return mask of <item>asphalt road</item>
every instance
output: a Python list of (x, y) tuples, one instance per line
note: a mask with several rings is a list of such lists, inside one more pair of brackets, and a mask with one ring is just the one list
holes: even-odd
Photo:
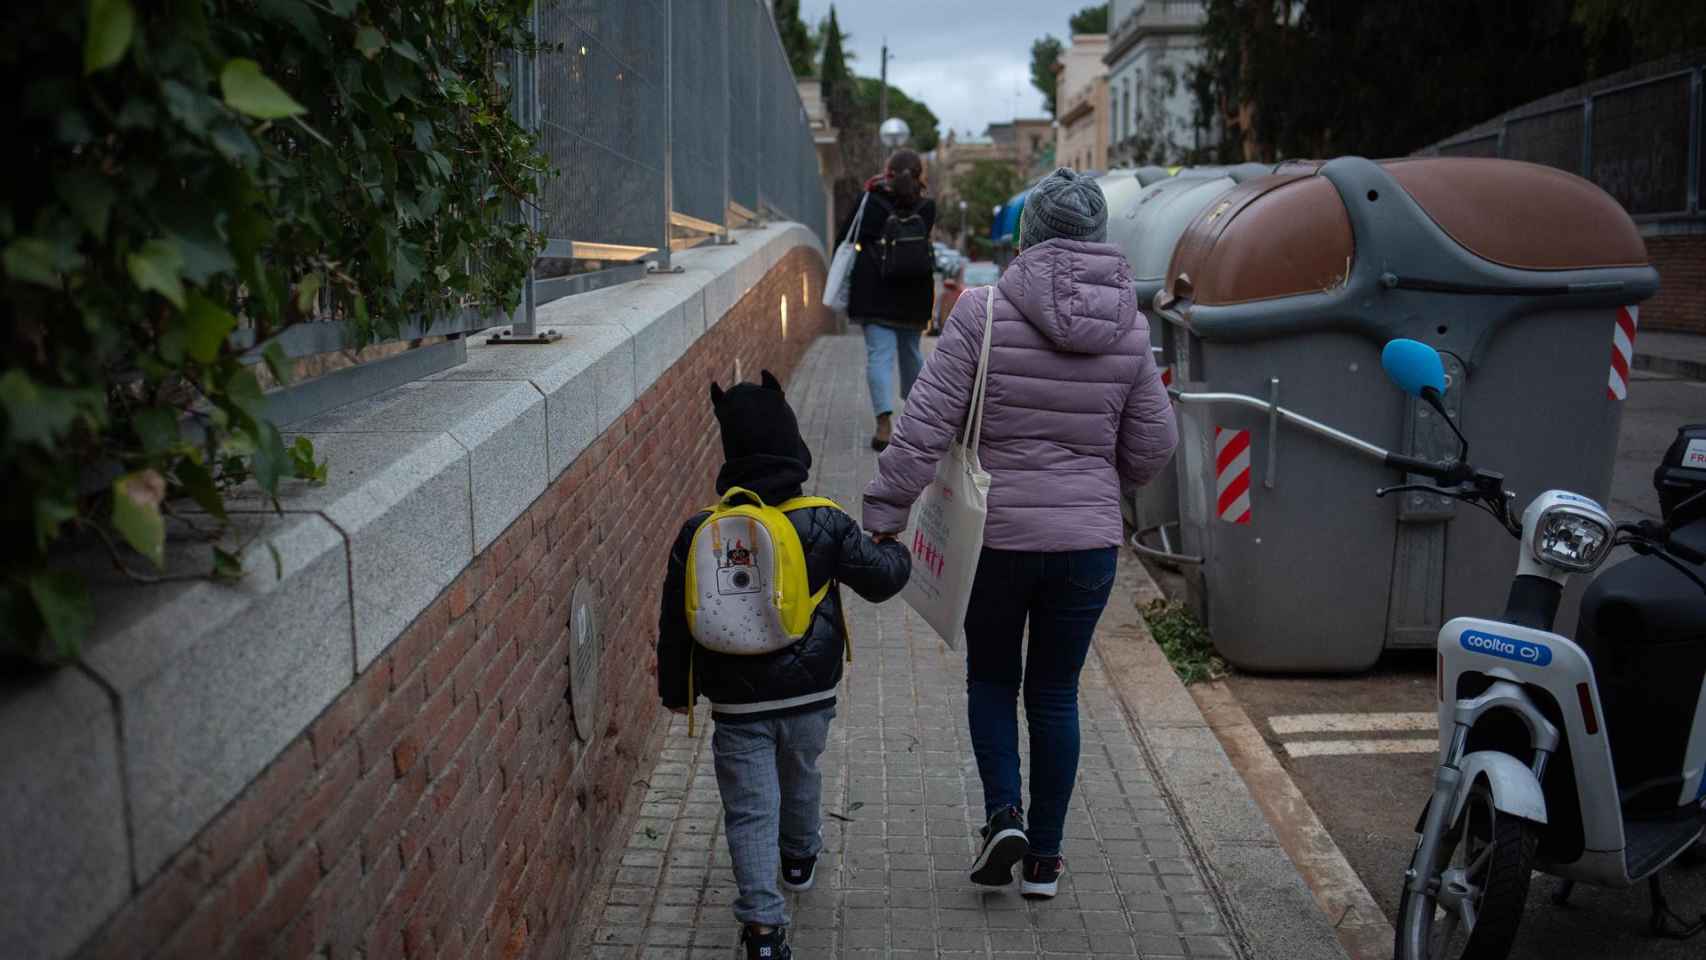
[[(1436, 732), (1428, 717), (1436, 708), (1432, 653), (1387, 657), (1373, 672), (1357, 677), (1268, 677), (1238, 674), (1228, 679), (1229, 687), (1388, 918), (1392, 917), (1414, 838), (1413, 825), (1430, 789)], [(1645, 934), (1649, 906), (1645, 886), (1619, 892), (1578, 887), (1568, 907), (1556, 907), (1548, 900), (1559, 881), (1536, 875), (1513, 957), (1519, 960), (1559, 960), (1563, 958), (1693, 960), (1706, 956), (1706, 933), (1687, 943), (1651, 940)], [(1706, 384), (1637, 374), (1630, 386), (1613, 485), (1611, 511), (1620, 518), (1635, 513), (1658, 515), (1650, 474), (1680, 423), (1706, 421)], [(1686, 916), (1706, 913), (1706, 867), (1672, 867), (1664, 875), (1670, 905)]]

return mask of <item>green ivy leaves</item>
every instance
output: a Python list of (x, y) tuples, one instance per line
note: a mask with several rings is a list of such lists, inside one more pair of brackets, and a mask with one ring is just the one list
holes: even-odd
[(258, 63), (247, 58), (233, 58), (227, 62), (220, 76), (220, 85), (225, 104), (244, 114), (264, 120), (282, 119), (305, 113), (306, 109), (263, 73)]
[(166, 493), (166, 482), (158, 472), (151, 469), (125, 475), (114, 481), (112, 519), (114, 526), (132, 548), (158, 568), (164, 568), (165, 524), (160, 508)]
[(129, 0), (88, 0), (88, 25), (83, 54), (84, 74), (88, 75), (112, 66), (121, 60), (131, 44), (135, 23), (135, 12)]
[(180, 276), (183, 265), (182, 253), (175, 242), (165, 239), (155, 239), (145, 243), (139, 251), (130, 255), (126, 261), (131, 278), (140, 290), (158, 292), (175, 306), (181, 309), (185, 306), (185, 292)]
[(393, 0), (172, 0), (70, 0), (32, 14), (30, 41), (0, 52), (23, 84), (10, 131), (43, 177), (0, 180), (0, 307), (12, 321), (0, 326), (0, 517), (9, 550), (0, 551), (0, 657), (72, 658), (92, 622), (85, 583), (70, 570), (90, 558), (149, 581), (176, 552), (196, 559), (188, 571), (175, 559), (172, 570), (234, 583), (260, 553), (232, 527), (225, 499), (235, 493), (273, 505), (298, 482), (325, 483), (330, 471), (307, 438), (286, 436), (268, 418), (269, 390), (297, 373), (283, 335), (297, 322), (342, 322), (352, 347), (393, 335), (405, 321), (473, 303), (502, 310), (512, 305), (538, 241), (510, 212), (548, 168), (533, 138), (507, 115), (509, 60), (530, 47), (531, 0), (463, 0), (439, 5)]

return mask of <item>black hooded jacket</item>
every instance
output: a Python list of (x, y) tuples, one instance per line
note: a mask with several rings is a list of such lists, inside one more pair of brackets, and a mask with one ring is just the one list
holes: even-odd
[[(900, 206), (898, 199), (883, 186), (870, 190), (857, 241), (859, 246), (852, 275), (847, 314), (855, 322), (877, 321), (886, 326), (923, 329), (931, 320), (935, 294), (934, 277), (929, 275), (905, 280), (885, 280), (882, 276), (878, 252), (885, 222)], [(926, 198), (904, 212), (916, 213), (922, 217), (927, 234), (935, 227), (936, 209), (934, 200)], [(855, 217), (850, 216), (840, 227), (836, 237), (845, 237)]]
[[(663, 585), (658, 638), (658, 691), (665, 708), (689, 707), (689, 665), (695, 699), (706, 697), (720, 722), (759, 719), (830, 707), (842, 675), (847, 638), (839, 587), (844, 584), (865, 599), (878, 603), (898, 593), (910, 576), (911, 556), (899, 542), (874, 543), (845, 512), (827, 507), (810, 507), (789, 513), (805, 553), (809, 586), (814, 593), (826, 583), (832, 584), (804, 636), (795, 644), (770, 654), (745, 656), (716, 653), (695, 643), (686, 618), (686, 568), (693, 536), (710, 513), (701, 511), (684, 524), (672, 548)], [(712, 385), (712, 402), (721, 428), (725, 459), (715, 484), (719, 495), (735, 485), (751, 490), (772, 506), (801, 495), (812, 459), (779, 383), (765, 370), (762, 385), (738, 384), (726, 392)]]

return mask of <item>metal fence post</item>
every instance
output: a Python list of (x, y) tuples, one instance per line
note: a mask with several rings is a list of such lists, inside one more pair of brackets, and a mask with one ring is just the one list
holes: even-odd
[(662, 47), (664, 64), (663, 77), (663, 92), (664, 98), (662, 159), (663, 203), (662, 230), (657, 257), (657, 267), (660, 272), (671, 272), (671, 254), (672, 214), (674, 210), (673, 156), (673, 126), (674, 112), (673, 69), (674, 65), (673, 48), (673, 20), (674, 0), (663, 0), (664, 14), (664, 40)]
[(730, 123), (732, 112), (732, 47), (731, 40), (734, 22), (732, 7), (737, 0), (726, 0), (723, 4), (724, 17), (721, 38), (723, 52), (721, 76), (722, 82), (721, 108), (723, 137), (722, 200), (717, 220), (726, 229), (719, 242), (734, 243), (729, 216), (733, 152), (733, 139)]
[[(518, 312), (519, 319), (511, 325), (507, 333), (500, 331), (488, 337), (487, 343), (492, 345), (549, 343), (562, 338), (558, 332), (540, 333), (537, 329), (536, 256), (527, 271)], [(519, 99), (524, 128), (537, 137), (542, 127), (539, 87), (539, 66), (537, 49), (528, 54), (517, 81), (522, 86), (522, 95)], [(522, 214), (533, 233), (540, 233), (542, 221), (538, 200), (543, 195), (543, 180), (537, 172), (533, 178), (534, 200), (522, 200)], [(541, 31), (539, 3), (535, 0), (530, 9), (529, 22), (531, 36), (537, 44)]]
[(1590, 94), (1584, 99), (1583, 108), (1583, 126), (1582, 165), (1581, 176), (1592, 181), (1592, 147), (1593, 109), (1594, 97)]
[(1702, 141), (1703, 82), (1706, 82), (1706, 68), (1697, 67), (1693, 72), (1691, 79), (1689, 123), (1689, 151), (1686, 171), (1687, 181), (1687, 208), (1690, 213), (1700, 213), (1702, 199), (1700, 191), (1702, 151), (1706, 146)]

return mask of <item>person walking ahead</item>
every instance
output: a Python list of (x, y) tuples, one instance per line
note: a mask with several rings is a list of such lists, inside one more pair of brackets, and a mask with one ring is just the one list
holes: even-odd
[[(867, 358), (867, 378), (876, 424), (871, 446), (880, 452), (890, 443), (892, 414), (895, 404), (895, 370), (898, 359), (901, 400), (908, 396), (923, 364), (919, 338), (931, 319), (934, 296), (933, 254), (930, 237), (936, 218), (935, 201), (923, 196), (926, 184), (921, 158), (911, 150), (899, 150), (889, 158), (884, 174), (867, 182), (864, 209), (855, 241), (857, 251), (849, 295), (848, 316), (863, 327)], [(852, 223), (852, 217), (836, 233), (844, 237)]]
[[(1110, 595), (1122, 532), (1121, 481), (1145, 484), (1167, 463), (1178, 440), (1174, 417), (1151, 352), (1147, 323), (1139, 314), (1129, 266), (1117, 248), (1106, 244), (1106, 203), (1096, 182), (1061, 167), (1031, 191), (1022, 215), (1019, 254), (996, 285), (980, 457), (991, 477), (985, 538), (965, 623), (970, 734), (983, 787), (987, 824), (970, 879), (984, 885), (1006, 885), (1022, 857), (1022, 893), (1052, 897), (1062, 870), (1061, 837), (1079, 763), (1078, 682), (1095, 626)], [(863, 525), (878, 536), (900, 530), (966, 416), (982, 345), (986, 297), (981, 290), (960, 297), (864, 495)], [(1031, 743), (1029, 833), (1023, 818), (1016, 705), (1022, 689)], [(1028, 651), (1020, 655), (1026, 622), (1031, 630)]]

